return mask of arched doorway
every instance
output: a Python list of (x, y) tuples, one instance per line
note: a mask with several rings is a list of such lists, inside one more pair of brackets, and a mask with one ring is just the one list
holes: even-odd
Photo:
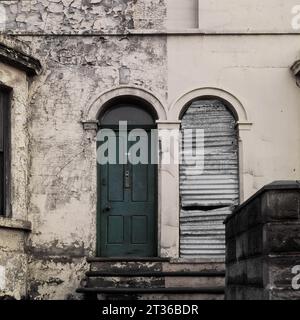
[[(180, 216), (180, 256), (186, 258), (195, 258), (215, 260), (224, 259), (225, 253), (225, 229), (223, 223), (226, 216), (230, 214), (239, 201), (239, 181), (238, 138), (235, 115), (222, 100), (215, 98), (196, 99), (188, 104), (185, 112), (182, 117), (181, 127), (182, 131), (199, 129), (203, 129), (204, 149), (203, 166), (196, 167), (184, 160), (180, 167), (180, 203), (181, 207)], [(186, 138), (183, 133), (182, 149), (183, 154), (193, 154), (195, 145), (191, 138)]]
[[(110, 100), (99, 116), (100, 129), (98, 133), (97, 152), (98, 167), (97, 236), (97, 255), (103, 257), (152, 257), (157, 255), (157, 167), (152, 159), (156, 146), (151, 140), (151, 130), (155, 128), (156, 115), (150, 105), (140, 99), (129, 97), (122, 97)], [(102, 164), (99, 158), (108, 156), (108, 161)], [(114, 150), (115, 160), (109, 153)]]

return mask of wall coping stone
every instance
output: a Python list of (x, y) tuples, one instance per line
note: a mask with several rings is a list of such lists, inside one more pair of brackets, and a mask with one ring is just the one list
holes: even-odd
[(233, 211), (231, 215), (230, 215), (224, 220), (224, 224), (227, 224), (229, 220), (233, 219), (239, 212), (253, 201), (258, 197), (265, 193), (266, 191), (287, 190), (300, 190), (300, 180), (278, 180), (280, 181), (275, 181), (269, 184), (268, 184), (263, 187), (248, 199), (240, 205), (236, 207)]

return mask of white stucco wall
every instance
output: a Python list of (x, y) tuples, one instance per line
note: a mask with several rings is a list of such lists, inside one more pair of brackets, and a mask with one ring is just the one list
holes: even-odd
[(253, 123), (251, 130), (243, 133), (242, 167), (244, 199), (247, 198), (265, 184), (274, 180), (287, 179), (298, 179), (300, 174), (300, 165), (299, 161), (300, 151), (300, 91), (290, 70), (290, 66), (299, 58), (300, 50), (300, 36), (296, 35), (286, 36), (249, 36), (172, 36), (168, 38), (168, 94), (170, 106), (183, 94), (196, 88), (211, 87), (222, 89), (234, 95), (242, 104), (246, 111), (249, 121)]
[(232, 32), (236, 33), (243, 32), (248, 33), (259, 32), (273, 33), (300, 32), (292, 29), (292, 20), (295, 15), (292, 12), (292, 8), (300, 3), (294, 0), (238, 0), (229, 0), (225, 1), (221, 0), (199, 0), (199, 30), (206, 32), (221, 32), (219, 33)]
[(188, 30), (193, 29), (205, 33), (299, 33), (300, 29), (300, 3), (294, 0), (266, 0), (262, 1), (258, 0), (229, 0), (225, 1), (221, 0), (167, 0), (167, 20), (166, 27), (169, 31), (176, 30)]

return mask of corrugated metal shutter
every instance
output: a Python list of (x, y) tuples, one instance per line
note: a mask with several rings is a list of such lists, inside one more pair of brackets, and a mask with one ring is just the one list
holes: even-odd
[[(224, 258), (225, 252), (225, 229), (223, 223), (226, 216), (231, 213), (234, 206), (238, 204), (239, 193), (238, 170), (238, 142), (234, 116), (225, 106), (222, 102), (215, 100), (200, 100), (192, 103), (182, 118), (182, 130), (187, 129), (204, 129), (204, 172), (185, 161), (180, 165), (180, 189), (181, 203), (180, 226), (180, 251), (181, 257), (192, 258), (203, 258), (207, 259)], [(182, 141), (183, 155), (191, 154), (193, 145), (192, 141)]]

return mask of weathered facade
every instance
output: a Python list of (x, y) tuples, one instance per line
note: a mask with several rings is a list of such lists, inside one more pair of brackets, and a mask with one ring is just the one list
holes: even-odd
[[(300, 171), (300, 110), (299, 106), (300, 90), (296, 82), (297, 66), (292, 73), (290, 67), (300, 58), (299, 31), (293, 29), (291, 12), (294, 2), (289, 0), (247, 1), (228, 1), (216, 4), (207, 0), (34, 0), (18, 1), (1, 2), (5, 18), (1, 24), (2, 31), (0, 51), (0, 82), (4, 90), (10, 91), (10, 172), (9, 201), (11, 209), (3, 213), (0, 219), (0, 295), (34, 299), (81, 299), (81, 295), (75, 292), (89, 267), (86, 258), (98, 256), (97, 247), (102, 238), (97, 226), (100, 184), (97, 180), (96, 137), (100, 118), (115, 99), (137, 99), (150, 106), (158, 129), (179, 129), (188, 114), (189, 106), (209, 100), (221, 104), (234, 125), (227, 141), (237, 144), (229, 153), (225, 150), (228, 168), (215, 169), (232, 176), (232, 183), (224, 187), (220, 179), (212, 180), (222, 186), (205, 189), (209, 199), (216, 199), (214, 190), (223, 197), (229, 192), (231, 201), (192, 203), (192, 211), (201, 212), (191, 225), (195, 230), (215, 230), (211, 225), (218, 224), (222, 230), (208, 235), (202, 233), (202, 244), (208, 243), (214, 254), (202, 253), (198, 246), (195, 251), (193, 235), (187, 250), (183, 233), (186, 223), (182, 218), (187, 207), (182, 204), (180, 186), (180, 166), (160, 164), (157, 170), (156, 243), (156, 257), (172, 259), (166, 268), (172, 270), (176, 265), (185, 270), (223, 270), (224, 228), (219, 222), (231, 211), (216, 213), (245, 200), (266, 183), (276, 180), (296, 180)], [(193, 192), (201, 198), (203, 190), (196, 184)], [(219, 137), (227, 136), (220, 127)], [(197, 247), (199, 233), (195, 232)], [(162, 147), (161, 153), (169, 152)]]

